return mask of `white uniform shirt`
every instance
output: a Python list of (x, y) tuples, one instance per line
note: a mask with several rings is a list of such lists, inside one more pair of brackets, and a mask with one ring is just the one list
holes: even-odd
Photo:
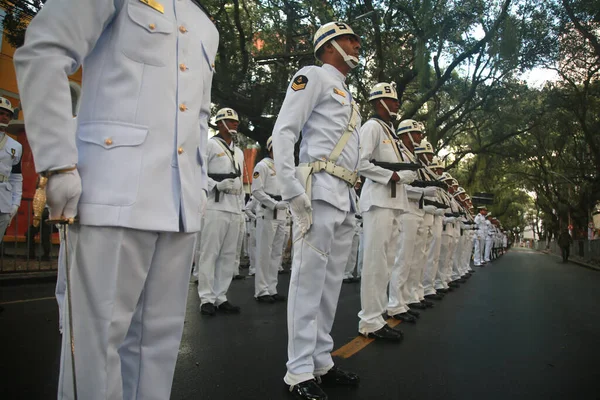
[[(253, 174), (252, 189), (253, 198), (260, 202), (262, 209), (265, 207), (270, 210), (274, 210), (279, 200), (275, 200), (273, 196), (281, 196), (280, 191), (279, 184), (276, 176), (276, 172), (274, 162), (271, 158), (266, 157), (255, 166)], [(277, 210), (277, 220), (285, 220), (287, 216), (286, 209)]]
[[(231, 193), (219, 192), (219, 202), (215, 201), (217, 181), (208, 176), (208, 194), (207, 210), (216, 210), (234, 213), (238, 214), (242, 212), (244, 203), (244, 194), (242, 188), (236, 193)], [(207, 156), (208, 174), (224, 174), (235, 173), (236, 171), (225, 149), (217, 142), (218, 138), (214, 137), (208, 141), (208, 151)], [(234, 153), (234, 158), (237, 166), (237, 170), (241, 173), (244, 163), (244, 156), (242, 150), (238, 147), (232, 141), (228, 148)], [(239, 180), (242, 187), (242, 175), (235, 180)]]
[(361, 142), (359, 169), (360, 175), (368, 179), (363, 183), (360, 200), (360, 210), (369, 211), (371, 207), (380, 207), (407, 211), (409, 206), (405, 186), (396, 182), (396, 198), (391, 197), (391, 186), (390, 179), (394, 172), (375, 165), (371, 161), (398, 163), (406, 162), (399, 151), (400, 160), (394, 149), (395, 139), (392, 129), (387, 134), (382, 124), (387, 124), (381, 120), (369, 119), (362, 127), (360, 133), (360, 144)]
[(478, 229), (477, 232), (477, 236), (480, 238), (485, 238), (487, 230), (486, 231), (486, 226), (485, 224), (486, 220), (485, 216), (480, 213), (475, 216), (475, 217), (474, 221)]
[(22, 193), (22, 180), (21, 166), (22, 148), (21, 144), (16, 141), (4, 133), (0, 133), (0, 141), (6, 135), (6, 142), (0, 150), (0, 213), (11, 213), (13, 206), (19, 206), (21, 201)]
[[(288, 89), (273, 131), (273, 147), (276, 155), (275, 163), (283, 199), (288, 200), (306, 191), (296, 178), (293, 152), (295, 143), (303, 132), (299, 157), (300, 163), (307, 163), (319, 160), (327, 160), (332, 151), (347, 128), (350, 121), (352, 110), (351, 103), (352, 97), (344, 82), (346, 77), (333, 66), (325, 63), (322, 67), (314, 66), (305, 67), (296, 73)], [(355, 205), (349, 191), (353, 189), (345, 181), (320, 171), (312, 176), (312, 199), (324, 201), (343, 211), (355, 210)], [(355, 129), (336, 163), (351, 171), (357, 170), (359, 157), (359, 143), (360, 115)]]
[[(29, 141), (38, 172), (76, 165), (83, 184), (78, 210), (81, 225), (118, 226), (144, 230), (179, 231), (181, 222), (186, 232), (199, 231), (201, 218), (201, 191), (207, 187), (205, 162), (211, 87), (219, 36), (216, 28), (204, 11), (191, 0), (161, 0), (162, 9), (153, 3), (136, 0), (62, 0), (47, 2), (28, 27), (25, 44), (15, 52), (14, 59)], [(80, 107), (77, 119), (73, 119), (68, 77), (81, 66), (85, 64)]]

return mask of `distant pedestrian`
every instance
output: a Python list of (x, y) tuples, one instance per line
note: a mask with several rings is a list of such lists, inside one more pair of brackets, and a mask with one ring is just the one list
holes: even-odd
[(570, 253), (570, 247), (573, 242), (573, 240), (569, 233), (567, 229), (564, 229), (561, 233), (558, 238), (558, 245), (560, 246), (563, 260), (564, 263), (568, 262), (568, 258)]

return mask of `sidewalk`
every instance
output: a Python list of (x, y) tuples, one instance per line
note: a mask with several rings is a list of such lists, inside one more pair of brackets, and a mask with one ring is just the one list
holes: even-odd
[[(584, 260), (577, 256), (570, 256), (568, 261), (587, 268), (592, 269), (598, 271), (600, 271), (600, 263), (595, 263)], [(535, 251), (555, 257), (561, 259), (561, 256), (554, 254), (551, 250), (545, 249), (543, 250), (535, 250)]]

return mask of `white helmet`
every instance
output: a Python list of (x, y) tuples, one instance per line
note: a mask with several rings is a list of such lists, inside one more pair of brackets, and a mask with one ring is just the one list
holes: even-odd
[[(407, 134), (411, 132), (416, 132), (423, 133), (420, 123), (414, 120), (410, 119), (402, 120), (396, 130), (396, 134), (399, 136), (403, 134)], [(408, 136), (414, 148), (416, 148), (419, 144), (414, 141), (413, 137), (409, 134)]]
[(273, 136), (269, 137), (266, 143), (266, 147), (268, 151), (271, 151), (273, 146), (272, 143), (272, 137)]
[(230, 108), (221, 108), (217, 113), (215, 119), (215, 123), (216, 123), (222, 120), (234, 120), (239, 122), (239, 118), (237, 112), (234, 110)]
[(398, 99), (396, 88), (396, 85), (393, 81), (392, 83), (380, 82), (373, 86), (371, 89), (368, 100), (370, 102), (379, 99), (379, 101), (388, 113), (392, 119), (397, 119), (399, 115), (395, 112), (391, 112), (387, 105), (382, 99), (387, 98), (392, 99), (397, 101)]
[(424, 138), (420, 143), (418, 147), (415, 147), (414, 152), (416, 154), (432, 154), (434, 153), (432, 145), (427, 141)]
[(453, 180), (454, 178), (447, 172), (443, 172), (443, 173), (440, 178), (440, 180), (445, 181)]
[(429, 165), (430, 168), (432, 169), (436, 169), (440, 168), (443, 169), (445, 168), (437, 156), (434, 156), (432, 160)]
[(14, 110), (9, 100), (3, 97), (0, 97), (0, 108), (4, 109), (8, 111), (12, 114), (14, 114)]
[(332, 45), (342, 56), (347, 64), (352, 68), (358, 67), (359, 62), (358, 58), (353, 56), (348, 56), (346, 52), (339, 45), (334, 39), (340, 36), (347, 35), (353, 35), (357, 40), (361, 40), (359, 36), (355, 34), (351, 27), (345, 23), (341, 22), (329, 22), (318, 29), (314, 36), (313, 42), (315, 57), (317, 52), (322, 46), (331, 41)]
[(464, 189), (465, 188), (459, 187), (458, 188), (454, 193), (453, 196), (455, 197), (461, 194), (462, 194), (466, 193)]

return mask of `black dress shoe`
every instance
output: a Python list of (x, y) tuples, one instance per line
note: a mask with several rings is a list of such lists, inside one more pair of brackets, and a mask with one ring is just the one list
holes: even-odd
[(424, 295), (425, 299), (432, 300), (442, 300), (443, 298), (443, 296), (439, 294), (432, 294), (428, 295)]
[(416, 323), (417, 318), (407, 312), (403, 313), (401, 313), (393, 315), (392, 318), (403, 322), (412, 323)]
[(242, 275), (238, 274), (238, 275), (233, 276), (233, 280), (241, 280), (246, 278)]
[(319, 377), (318, 379), (323, 386), (358, 386), (360, 380), (357, 374), (351, 372), (347, 372), (342, 370), (335, 366), (333, 366), (326, 374)]
[(371, 332), (366, 335), (363, 334), (363, 336), (381, 341), (399, 342), (403, 340), (403, 334), (401, 331), (391, 328), (386, 324), (380, 329), (374, 332)]
[(230, 302), (226, 301), (217, 307), (217, 311), (229, 314), (239, 314), (241, 311), (240, 307), (232, 305)]
[(311, 400), (327, 400), (328, 398), (325, 392), (322, 390), (314, 379), (302, 382), (296, 385), (288, 386), (290, 392), (296, 399)]
[(440, 289), (436, 289), (436, 291), (439, 295), (439, 293), (445, 294), (449, 292), (449, 290), (444, 288)]
[(421, 303), (411, 303), (407, 305), (409, 306), (407, 307), (414, 309), (422, 309), (422, 310), (427, 308), (427, 306)]
[(410, 309), (406, 312), (409, 314), (418, 319), (420, 316), (420, 312), (419, 312), (415, 310)]
[(201, 314), (206, 315), (214, 316), (216, 314), (216, 310), (215, 306), (211, 303), (205, 303), (201, 305), (200, 310)]
[(462, 278), (456, 280), (456, 282), (462, 283), (466, 283), (467, 281), (468, 280), (463, 277), (460, 277)]
[(270, 304), (275, 303), (275, 299), (270, 295), (264, 295), (256, 297), (256, 300), (260, 303), (268, 303)]
[(353, 278), (344, 278), (343, 281), (343, 283), (353, 283)]
[(276, 294), (271, 296), (274, 301), (277, 302), (284, 302), (286, 301), (286, 297), (282, 295)]
[(432, 302), (427, 300), (423, 300), (422, 299), (421, 304), (425, 305), (426, 308), (433, 308), (435, 304), (435, 303)]
[(289, 272), (288, 270), (282, 269), (283, 270), (279, 270), (278, 273), (279, 275), (288, 274)]
[(460, 286), (457, 282), (453, 281), (449, 283), (448, 282), (448, 286), (451, 288), (459, 288)]

